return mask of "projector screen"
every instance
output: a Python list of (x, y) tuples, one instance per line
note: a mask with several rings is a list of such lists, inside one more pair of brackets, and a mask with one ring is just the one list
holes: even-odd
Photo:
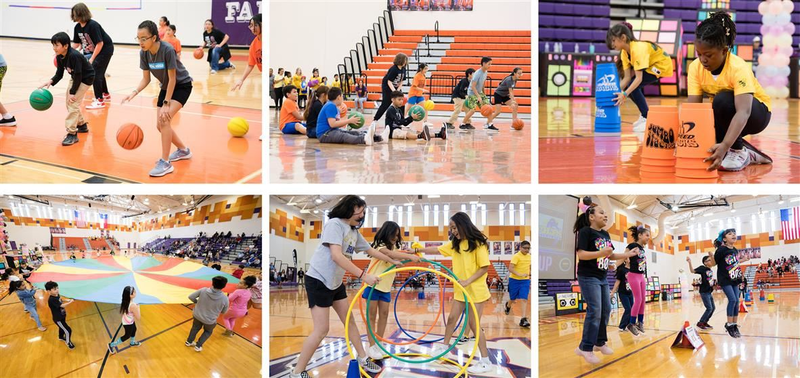
[(575, 236), (572, 229), (577, 216), (579, 198), (571, 196), (539, 196), (539, 243), (538, 247), (539, 257), (539, 279), (575, 279)]

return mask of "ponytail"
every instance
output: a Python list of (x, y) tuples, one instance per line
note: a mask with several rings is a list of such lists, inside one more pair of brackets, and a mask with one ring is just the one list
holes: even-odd
[(590, 206), (586, 211), (579, 215), (573, 227), (573, 232), (576, 233), (583, 228), (591, 225), (589, 218), (590, 215), (595, 213), (596, 206)]
[(638, 240), (639, 236), (640, 236), (646, 232), (650, 231), (646, 228), (642, 226), (633, 226), (627, 229), (630, 233), (632, 238), (633, 238), (634, 242), (638, 243)]
[(712, 13), (703, 21), (698, 25), (695, 32), (696, 36), (695, 43), (701, 42), (721, 49), (728, 48), (733, 48), (736, 36), (736, 26), (728, 13), (724, 11), (721, 11)]

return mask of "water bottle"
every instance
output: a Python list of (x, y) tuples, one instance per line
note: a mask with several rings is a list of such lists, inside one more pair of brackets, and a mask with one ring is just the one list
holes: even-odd
[(594, 54), (595, 52), (595, 47), (593, 43), (590, 43), (589, 48), (589, 53)]
[(549, 48), (550, 48), (549, 42), (546, 42), (545, 47), (544, 45), (544, 50), (545, 52), (549, 52)]
[(580, 48), (578, 43), (575, 44), (574, 53), (580, 53)]

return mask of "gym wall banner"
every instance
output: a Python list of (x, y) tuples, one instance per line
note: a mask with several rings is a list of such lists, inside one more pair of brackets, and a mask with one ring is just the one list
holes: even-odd
[(262, 0), (212, 0), (212, 14), (211, 18), (214, 23), (215, 27), (229, 36), (229, 40), (228, 44), (231, 46), (249, 46), (255, 37), (248, 27), (250, 19), (257, 14), (261, 13)]
[(392, 11), (473, 11), (473, 0), (387, 0), (388, 8)]

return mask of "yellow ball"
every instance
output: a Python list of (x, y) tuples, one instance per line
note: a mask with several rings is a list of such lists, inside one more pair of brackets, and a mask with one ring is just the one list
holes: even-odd
[(431, 100), (427, 100), (423, 102), (423, 108), (428, 111), (433, 110), (435, 107), (435, 103)]
[(249, 130), (249, 124), (244, 118), (240, 117), (233, 117), (229, 122), (227, 126), (228, 130), (232, 136), (237, 137), (241, 137), (245, 135)]

